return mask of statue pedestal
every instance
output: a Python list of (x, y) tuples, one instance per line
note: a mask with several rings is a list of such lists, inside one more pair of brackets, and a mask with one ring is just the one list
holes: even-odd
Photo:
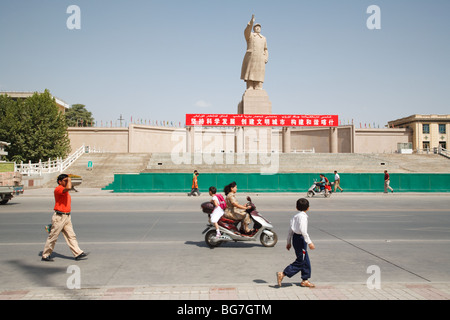
[(241, 101), (238, 106), (238, 114), (272, 114), (272, 105), (269, 99), (268, 95), (266, 91), (262, 89), (261, 90), (257, 90), (247, 89), (244, 94)]
[[(243, 152), (246, 153), (259, 153), (264, 154), (271, 153), (273, 148), (278, 151), (276, 146), (272, 146), (272, 127), (245, 127), (239, 129), (237, 136), (236, 152), (239, 153)], [(266, 91), (262, 89), (261, 90), (247, 89), (244, 94), (241, 101), (238, 106), (238, 114), (272, 114), (272, 105)]]

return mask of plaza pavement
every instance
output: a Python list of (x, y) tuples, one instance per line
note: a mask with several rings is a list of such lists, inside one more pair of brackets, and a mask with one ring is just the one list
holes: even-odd
[[(369, 288), (366, 283), (321, 283), (315, 282), (316, 288), (306, 288), (300, 287), (299, 283), (287, 278), (284, 279), (281, 287), (277, 286), (275, 271), (273, 277), (273, 283), (258, 282), (233, 284), (211, 285), (200, 284), (178, 285), (117, 286), (93, 287), (82, 287), (78, 289), (69, 289), (65, 287), (43, 287), (25, 288), (18, 290), (10, 290), (0, 289), (0, 300), (181, 300), (238, 300), (242, 301), (277, 300), (450, 300), (450, 282), (381, 282), (380, 288)], [(28, 189), (21, 197), (39, 197), (51, 194), (53, 188)], [(83, 193), (92, 196), (99, 195), (103, 196), (108, 195), (119, 196), (110, 192), (96, 188), (84, 188)]]
[(235, 285), (231, 284), (218, 286), (214, 285), (160, 285), (125, 287), (110, 287), (71, 289), (63, 288), (39, 288), (16, 290), (6, 290), (0, 291), (0, 300), (240, 300), (244, 301), (275, 300), (450, 300), (450, 283), (446, 282), (420, 283), (382, 283), (380, 288), (369, 289), (365, 283), (316, 283), (316, 288), (304, 288), (295, 283), (284, 281), (281, 287), (277, 286), (274, 272), (274, 283), (252, 283)]

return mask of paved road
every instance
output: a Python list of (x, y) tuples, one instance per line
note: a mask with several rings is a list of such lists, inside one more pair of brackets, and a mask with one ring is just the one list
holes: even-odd
[[(205, 245), (202, 233), (208, 218), (199, 209), (200, 203), (210, 199), (207, 195), (189, 198), (181, 195), (113, 194), (96, 189), (82, 189), (72, 195), (73, 223), (82, 249), (90, 253), (88, 260), (75, 262), (62, 236), (56, 245), (53, 264), (39, 261), (46, 237), (43, 226), (49, 222), (53, 204), (52, 189), (29, 190), (0, 209), (0, 296), (24, 291), (45, 288), (65, 289), (69, 278), (68, 267), (75, 265), (79, 267), (82, 288), (105, 292), (106, 288), (154, 288), (193, 288), (207, 288), (211, 295), (211, 287), (222, 288), (243, 288), (255, 286), (261, 291), (275, 288), (275, 271), (280, 271), (294, 259), (294, 253), (285, 249), (287, 231), (290, 217), (295, 213), (295, 200), (304, 195), (252, 195), (254, 202), (262, 214), (274, 224), (279, 240), (275, 248), (265, 248), (259, 243), (229, 243), (212, 250)], [(367, 291), (368, 266), (379, 266), (382, 286), (386, 287), (407, 284), (414, 286), (443, 286), (440, 290), (444, 297), (449, 298), (450, 232), (450, 194), (343, 194), (334, 194), (330, 199), (314, 198), (310, 200), (310, 235), (316, 245), (316, 250), (310, 252), (313, 271), (311, 281), (324, 288), (354, 285)], [(285, 286), (299, 289), (298, 277), (285, 280)], [(245, 197), (242, 193), (237, 199), (244, 203)], [(223, 294), (232, 291), (216, 291)], [(239, 294), (232, 297), (242, 298)]]

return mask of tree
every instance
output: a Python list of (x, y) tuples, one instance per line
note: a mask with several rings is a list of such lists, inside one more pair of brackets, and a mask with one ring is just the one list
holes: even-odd
[(66, 111), (65, 116), (69, 127), (76, 127), (74, 126), (81, 127), (89, 127), (93, 126), (94, 120), (92, 113), (87, 110), (83, 104), (74, 104)]
[(0, 141), (11, 142), (11, 137), (8, 137), (15, 132), (15, 116), (17, 108), (17, 102), (10, 98), (5, 95), (0, 95)]
[(5, 157), (7, 160), (11, 158), (14, 153), (14, 146), (20, 143), (20, 128), (20, 124), (18, 120), (19, 110), (19, 105), (18, 101), (13, 100), (6, 95), (0, 95), (0, 141), (10, 142), (10, 145), (5, 148), (9, 155)]
[(68, 137), (67, 124), (63, 113), (59, 111), (55, 101), (46, 89), (43, 94), (36, 93), (32, 96), (24, 100), (18, 99), (16, 101), (6, 96), (0, 96), (0, 140), (12, 143), (8, 148), (8, 157), (12, 160), (17, 162), (22, 161), (28, 161), (37, 162), (40, 160), (45, 161), (50, 158), (54, 159), (58, 157), (66, 157), (70, 151), (70, 141)]

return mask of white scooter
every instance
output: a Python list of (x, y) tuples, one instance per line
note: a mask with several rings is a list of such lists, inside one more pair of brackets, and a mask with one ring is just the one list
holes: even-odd
[[(206, 229), (201, 233), (205, 235), (205, 242), (210, 248), (219, 247), (222, 243), (232, 241), (254, 241), (259, 240), (264, 247), (273, 247), (278, 242), (277, 234), (272, 231), (273, 225), (258, 213), (255, 206), (251, 201), (251, 197), (247, 197), (248, 202), (246, 206), (250, 205), (252, 207), (246, 210), (254, 224), (253, 225), (253, 229), (249, 234), (241, 233), (237, 227), (240, 221), (231, 220), (222, 216), (218, 223), (221, 236), (219, 237), (216, 236), (216, 230), (213, 224), (209, 223)], [(208, 214), (209, 218), (215, 206), (210, 202), (204, 202), (201, 206), (203, 212)]]
[(322, 190), (320, 190), (320, 186), (317, 184), (320, 184), (316, 181), (314, 181), (313, 185), (308, 189), (307, 193), (307, 197), (313, 197), (317, 195), (324, 195), (324, 197), (330, 197), (331, 195), (331, 189), (329, 190), (326, 189), (326, 187)]

